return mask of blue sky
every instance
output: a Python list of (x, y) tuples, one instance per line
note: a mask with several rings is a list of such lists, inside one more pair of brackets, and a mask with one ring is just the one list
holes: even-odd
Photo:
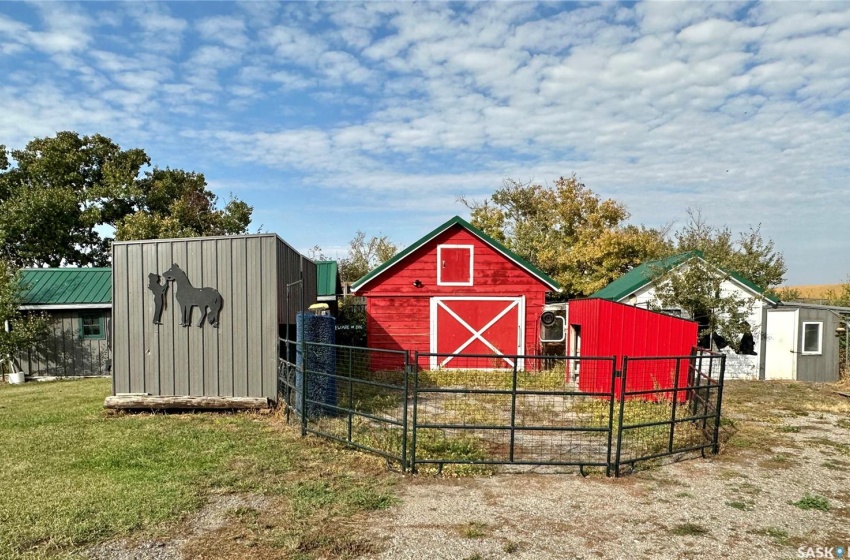
[(469, 215), (456, 197), (484, 198), (506, 178), (547, 182), (575, 172), (596, 193), (626, 203), (635, 223), (657, 226), (684, 221), (687, 207), (698, 208), (710, 222), (740, 231), (758, 223), (787, 258), (789, 283), (838, 282), (850, 274), (850, 180), (850, 2), (692, 3), (351, 3), (191, 2), (169, 3), (2, 3), (0, 9), (0, 141), (12, 149), (60, 130), (105, 134), (125, 148), (145, 148), (155, 164), (204, 172), (212, 189), (224, 198), (231, 192), (255, 207), (254, 225), (277, 233), (302, 251), (319, 244), (328, 255), (341, 257), (356, 230), (386, 235), (402, 246), (456, 214)]

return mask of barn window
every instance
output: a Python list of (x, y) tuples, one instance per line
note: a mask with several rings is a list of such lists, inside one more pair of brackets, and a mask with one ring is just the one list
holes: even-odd
[(474, 249), (472, 245), (440, 245), (437, 249), (437, 284), (445, 286), (473, 286), (473, 257)]
[(802, 354), (817, 355), (822, 354), (822, 332), (823, 322), (803, 322), (803, 345)]
[(101, 339), (105, 338), (105, 332), (102, 315), (89, 314), (80, 316), (80, 334), (82, 339)]

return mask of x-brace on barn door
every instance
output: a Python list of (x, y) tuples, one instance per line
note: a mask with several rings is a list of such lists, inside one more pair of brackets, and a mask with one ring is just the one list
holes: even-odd
[[(431, 358), (430, 368), (473, 369), (498, 369), (513, 368), (515, 359), (507, 356), (523, 354), (525, 307), (524, 296), (513, 297), (431, 297), (431, 319), (430, 328), (431, 352), (450, 355)], [(492, 360), (456, 356), (460, 354), (484, 354), (495, 355)], [(525, 366), (521, 358), (516, 368), (521, 369)]]

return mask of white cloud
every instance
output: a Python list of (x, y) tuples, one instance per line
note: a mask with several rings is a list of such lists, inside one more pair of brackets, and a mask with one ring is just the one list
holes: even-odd
[(149, 51), (163, 53), (176, 53), (181, 49), (184, 32), (189, 25), (184, 19), (173, 17), (165, 4), (139, 3), (132, 2), (123, 5), (129, 16), (142, 32), (134, 39), (143, 51)]
[[(658, 225), (680, 216), (687, 206), (701, 206), (709, 216), (738, 229), (753, 221), (765, 222), (765, 232), (783, 242), (797, 243), (787, 231), (803, 234), (795, 219), (818, 221), (811, 238), (826, 245), (829, 227), (845, 221), (830, 199), (840, 199), (848, 181), (847, 148), (850, 143), (850, 11), (845, 3), (697, 3), (581, 4), (479, 3), (465, 5), (393, 3), (277, 4), (247, 2), (234, 9), (222, 4), (213, 16), (190, 17), (182, 4), (126, 4), (109, 13), (78, 14), (78, 33), (52, 18), (32, 23), (0, 15), (0, 52), (15, 60), (0, 87), (0, 104), (13, 113), (0, 115), (0, 136), (15, 139), (65, 128), (116, 130), (170, 145), (186, 158), (268, 172), (289, 188), (317, 188), (332, 194), (327, 211), (422, 210), (421, 222), (461, 210), (453, 201), (456, 194), (484, 195), (507, 176), (545, 181), (576, 171), (596, 192), (626, 201), (637, 221)], [(34, 49), (48, 54), (49, 60), (32, 67), (21, 63)], [(404, 222), (384, 212), (382, 220)]]
[(196, 25), (198, 31), (203, 39), (214, 42), (219, 42), (229, 47), (237, 49), (243, 49), (248, 46), (249, 40), (245, 32), (246, 28), (245, 22), (242, 18), (222, 16), (217, 16), (200, 20)]
[(276, 26), (264, 31), (265, 41), (271, 45), (274, 50), (274, 54), (281, 59), (303, 66), (313, 66), (321, 54), (327, 49), (326, 42), (322, 39), (314, 36), (299, 28), (291, 26)]

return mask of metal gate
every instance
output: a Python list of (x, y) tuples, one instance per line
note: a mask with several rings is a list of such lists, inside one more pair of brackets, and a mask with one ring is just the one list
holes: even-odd
[[(393, 351), (281, 340), (281, 398), (287, 405), (287, 418), (292, 414), (301, 422), (302, 435), (314, 434), (383, 456), (408, 472), (428, 465), (440, 470), (446, 465), (514, 465), (577, 466), (584, 474), (591, 467), (616, 476), (635, 463), (686, 452), (718, 452), (725, 355), (696, 348), (689, 356), (622, 358), (619, 370), (616, 356), (598, 357), (424, 353)], [(457, 357), (470, 367), (465, 369), (432, 369), (430, 364)], [(629, 388), (647, 386), (647, 379), (672, 379), (674, 384), (643, 390)], [(508, 370), (491, 366), (509, 361), (514, 365)], [(580, 390), (577, 376), (584, 376), (583, 386), (594, 390)]]

